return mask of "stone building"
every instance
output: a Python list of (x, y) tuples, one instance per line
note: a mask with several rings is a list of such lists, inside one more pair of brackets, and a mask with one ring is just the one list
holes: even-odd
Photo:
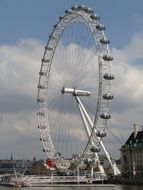
[(121, 148), (121, 155), (122, 171), (124, 176), (130, 178), (134, 178), (139, 179), (143, 178), (143, 130), (139, 130), (139, 128), (135, 123), (134, 125), (134, 130), (129, 137), (126, 142)]

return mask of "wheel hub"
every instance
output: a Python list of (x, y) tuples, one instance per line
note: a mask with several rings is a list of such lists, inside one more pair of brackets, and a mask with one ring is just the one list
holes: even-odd
[(61, 91), (63, 95), (65, 93), (72, 94), (74, 96), (90, 96), (90, 92), (88, 91), (80, 90), (73, 88), (67, 88), (63, 87)]

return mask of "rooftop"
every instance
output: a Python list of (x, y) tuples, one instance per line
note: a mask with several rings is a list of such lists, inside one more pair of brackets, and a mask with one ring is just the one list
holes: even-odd
[(134, 149), (139, 150), (143, 150), (143, 131), (138, 131), (135, 133), (136, 132), (132, 132), (130, 136), (127, 140), (125, 144), (121, 147), (121, 151), (124, 150), (131, 150), (129, 149), (136, 150)]
[(125, 144), (126, 145), (128, 145), (136, 143), (143, 143), (143, 131), (138, 131), (136, 136), (134, 136), (134, 132), (132, 132), (132, 133), (128, 139), (127, 140)]

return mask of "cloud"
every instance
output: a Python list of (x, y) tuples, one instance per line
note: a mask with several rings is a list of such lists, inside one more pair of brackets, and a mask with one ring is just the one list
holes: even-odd
[(36, 98), (37, 92), (38, 74), (40, 67), (40, 59), (42, 56), (43, 44), (38, 41), (33, 39), (29, 39), (25, 40), (24, 39), (15, 44), (5, 45), (0, 45), (0, 86), (1, 90), (0, 97), (0, 128), (1, 132), (0, 137), (0, 145), (1, 153), (3, 157), (9, 155), (14, 151), (16, 157), (20, 157), (24, 152), (26, 157), (30, 157), (30, 151), (41, 152), (41, 149), (36, 148), (35, 143), (38, 147), (39, 140), (36, 117)]
[[(112, 113), (112, 117), (110, 123), (109, 121), (109, 126), (111, 129), (122, 142), (124, 144), (127, 139), (133, 130), (133, 124), (135, 123), (139, 124), (141, 131), (141, 126), (143, 123), (142, 115), (143, 113), (143, 82), (142, 84), (143, 78), (143, 53), (142, 55), (143, 49), (143, 35), (139, 34), (135, 34), (132, 39), (131, 42), (122, 49), (119, 49), (113, 48), (112, 52), (114, 57), (114, 61), (112, 65), (112, 71), (115, 75), (115, 80), (113, 81), (112, 90), (114, 95), (114, 99), (111, 103), (112, 107), (111, 111)], [(113, 149), (112, 142), (108, 143), (110, 144), (109, 150), (113, 150), (117, 153), (121, 145), (116, 141), (113, 140), (114, 145), (116, 144)], [(107, 138), (107, 142), (110, 141)]]
[[(24, 153), (25, 157), (29, 157), (36, 153), (40, 158), (41, 154), (42, 146), (39, 140), (39, 133), (37, 129), (36, 112), (36, 100), (38, 79), (38, 75), (40, 68), (40, 58), (42, 57), (44, 45), (37, 40), (32, 39), (22, 40), (15, 44), (5, 45), (0, 45), (0, 86), (1, 90), (0, 97), (0, 127), (1, 131), (0, 138), (0, 148), (3, 155), (4, 156), (10, 155), (13, 151), (16, 157), (18, 157)], [(143, 68), (142, 64), (143, 58), (143, 46), (142, 48), (143, 40), (143, 36), (140, 34), (135, 34), (130, 43), (121, 49), (113, 48), (112, 52), (114, 57), (114, 61), (112, 65), (112, 72), (116, 75), (112, 85), (112, 90), (114, 95), (114, 99), (111, 103), (111, 113), (112, 117), (108, 124), (108, 128), (113, 131), (118, 138), (124, 143), (132, 131), (133, 129), (133, 123), (137, 123), (142, 126), (142, 111), (143, 105), (142, 101), (143, 93), (143, 83), (142, 85), (143, 77)], [(84, 76), (88, 75), (91, 68), (95, 67), (91, 58), (93, 55), (90, 49), (81, 48), (80, 51), (81, 55), (85, 50), (87, 55), (86, 59), (90, 60), (87, 68), (82, 67), (76, 70), (72, 79), (70, 71), (69, 75), (65, 76), (64, 67), (62, 67), (63, 75), (58, 74), (60, 63), (55, 70), (56, 74), (53, 80), (62, 84), (64, 77), (68, 79), (64, 85), (73, 84), (71, 82), (81, 71), (84, 79), (77, 82), (77, 87), (80, 88), (80, 84), (85, 87), (88, 87), (84, 89), (91, 91), (90, 81), (92, 80), (93, 76), (88, 77), (87, 82)], [(119, 149), (121, 145), (108, 131), (108, 134), (104, 141), (111, 154), (119, 156)], [(77, 140), (79, 132), (81, 135), (81, 140), (83, 136), (81, 128), (76, 129), (76, 120), (70, 130), (73, 130), (69, 139), (69, 145), (73, 135)], [(67, 50), (71, 56), (78, 47), (74, 44), (70, 44)], [(75, 116), (79, 109), (76, 106), (76, 112), (72, 112), (76, 103), (68, 102), (69, 106), (71, 106), (71, 113)], [(55, 109), (56, 97), (62, 96), (61, 92), (53, 97), (51, 97), (51, 101), (55, 102), (52, 108)], [(96, 104), (93, 105), (94, 98), (89, 104), (93, 106), (90, 111), (94, 109)], [(67, 124), (70, 119), (67, 114), (65, 116)], [(55, 111), (61, 112), (60, 111), (63, 105), (59, 105), (59, 109)], [(55, 58), (60, 61), (60, 52), (58, 52), (59, 57)], [(81, 56), (83, 64), (86, 58)], [(51, 115), (53, 118), (57, 115), (53, 113)], [(85, 98), (84, 103), (88, 103)], [(64, 111), (68, 111), (66, 106)], [(61, 50), (63, 54), (64, 47)], [(66, 99), (64, 103), (68, 103)], [(60, 119), (59, 114), (57, 120)], [(71, 62), (70, 64), (75, 64)], [(69, 77), (70, 81), (68, 81)], [(86, 105), (87, 109), (88, 105)], [(53, 132), (55, 132), (55, 128)]]
[(119, 102), (124, 105), (121, 106), (127, 105), (125, 109), (121, 110), (125, 112), (127, 108), (131, 106), (133, 109), (137, 107), (139, 108), (143, 106), (142, 105), (143, 85), (142, 83), (143, 77), (142, 73), (143, 71), (143, 65), (141, 64), (136, 64), (136, 61), (141, 60), (143, 60), (143, 54), (140, 52), (143, 52), (143, 48), (141, 45), (143, 42), (143, 36), (138, 34), (136, 34), (133, 38), (130, 44), (126, 46), (123, 50), (113, 49), (113, 53), (115, 60), (113, 64), (113, 72), (115, 73), (116, 79), (113, 83), (113, 89), (115, 96), (116, 103), (117, 102)]

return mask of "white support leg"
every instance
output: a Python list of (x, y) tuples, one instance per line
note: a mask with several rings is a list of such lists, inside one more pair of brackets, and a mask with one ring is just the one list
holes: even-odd
[[(62, 87), (64, 88), (60, 91), (64, 94), (65, 93), (72, 94), (76, 98), (79, 109), (83, 120), (83, 122), (85, 126), (86, 131), (89, 137), (91, 135), (91, 131), (93, 128), (93, 124), (90, 118), (81, 101), (79, 97), (82, 96), (90, 96), (90, 92), (76, 89), (72, 88), (68, 88)], [(111, 166), (113, 170), (114, 175), (118, 175), (121, 174), (120, 170), (117, 168), (116, 163), (112, 160), (103, 143), (101, 140), (101, 138), (96, 136), (96, 135), (95, 134), (96, 138), (99, 141), (100, 145), (102, 148)], [(96, 134), (97, 131), (95, 127), (94, 129), (94, 133)], [(100, 164), (99, 166), (102, 168), (103, 168)], [(90, 127), (90, 128), (89, 130), (88, 123)], [(90, 130), (90, 134), (89, 132)]]
[[(102, 148), (111, 166), (113, 171), (114, 175), (120, 175), (121, 173), (119, 169), (117, 168), (116, 164), (111, 158), (104, 145), (100, 137), (96, 137), (98, 140), (100, 144), (100, 145)], [(87, 122), (88, 122), (91, 129), (92, 131), (93, 127), (93, 124), (89, 116), (82, 103), (79, 97), (77, 95), (76, 98), (82, 110), (82, 111), (84, 114), (86, 118)], [(96, 135), (96, 133), (97, 131), (95, 127), (94, 131)]]
[[(91, 134), (91, 132), (88, 125), (87, 121), (85, 117), (85, 115), (81, 107), (81, 106), (78, 101), (78, 96), (75, 96), (77, 103), (81, 116), (81, 117), (83, 121), (86, 132), (86, 133), (88, 137), (89, 138)], [(100, 171), (101, 173), (105, 173), (104, 169), (103, 168), (100, 163), (99, 157), (97, 153), (95, 153), (95, 157)], [(93, 146), (93, 142), (91, 138), (91, 143)]]

